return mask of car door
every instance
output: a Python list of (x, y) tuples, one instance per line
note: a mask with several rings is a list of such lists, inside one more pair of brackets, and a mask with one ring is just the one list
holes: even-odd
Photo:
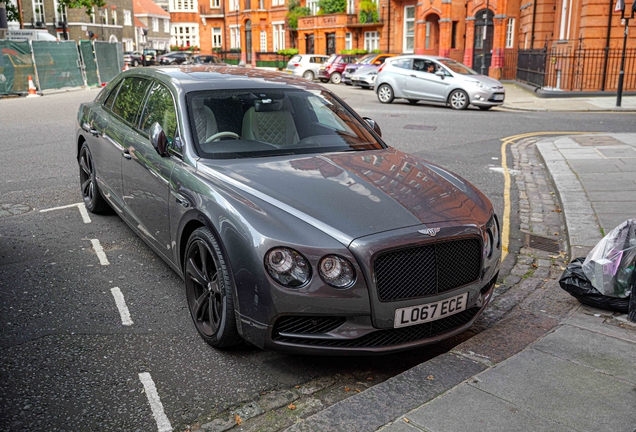
[(170, 193), (170, 176), (175, 164), (175, 157), (170, 155), (160, 156), (150, 142), (149, 132), (152, 125), (156, 122), (162, 127), (171, 146), (177, 134), (177, 123), (176, 110), (172, 94), (166, 86), (160, 83), (154, 82), (151, 87), (137, 126), (128, 134), (124, 147), (127, 155), (122, 164), (122, 174), (126, 217), (150, 243), (168, 259), (172, 259), (170, 232), (169, 201)]
[(407, 80), (406, 91), (408, 95), (415, 98), (441, 102), (445, 101), (445, 94), (449, 81), (434, 73), (442, 67), (437, 63), (427, 59), (414, 59), (411, 73)]

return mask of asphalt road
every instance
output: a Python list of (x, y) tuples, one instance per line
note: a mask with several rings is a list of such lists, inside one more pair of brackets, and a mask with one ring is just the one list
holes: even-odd
[[(79, 103), (95, 98), (97, 89), (49, 95), (41, 98), (0, 99), (0, 210), (16, 212), (14, 216), (0, 216), (0, 430), (58, 431), (65, 430), (158, 430), (141, 374), (149, 373), (170, 424), (178, 431), (202, 416), (247, 401), (266, 391), (289, 388), (318, 377), (373, 376), (377, 383), (448, 349), (454, 342), (385, 357), (347, 358), (291, 356), (245, 347), (228, 351), (213, 350), (200, 339), (192, 325), (186, 305), (182, 281), (116, 216), (91, 216), (88, 224), (76, 206), (41, 212), (81, 202), (77, 164), (74, 155), (75, 120)], [(500, 216), (503, 208), (503, 176), (495, 169), (500, 166), (500, 138), (530, 131), (628, 131), (632, 115), (532, 113), (470, 110), (459, 113), (444, 107), (395, 101), (392, 105), (380, 105), (372, 91), (328, 85), (363, 115), (377, 120), (387, 143), (451, 169), (481, 188), (492, 200)], [(123, 326), (112, 289), (123, 291), (133, 324)], [(99, 240), (107, 266), (94, 251), (92, 240)]]

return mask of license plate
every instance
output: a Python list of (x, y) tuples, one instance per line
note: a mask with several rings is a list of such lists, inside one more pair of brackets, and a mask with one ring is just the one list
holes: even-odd
[(495, 94), (494, 96), (494, 100), (499, 101), (505, 100), (504, 99), (504, 95), (500, 94)]
[(324, 70), (325, 68), (325, 66), (320, 66), (319, 68), (320, 70)]
[(290, 70), (285, 71), (289, 74), (290, 74), (294, 73)]
[(397, 309), (395, 312), (394, 327), (396, 328), (425, 323), (447, 317), (466, 310), (468, 297), (468, 291), (463, 294), (436, 302), (415, 306)]

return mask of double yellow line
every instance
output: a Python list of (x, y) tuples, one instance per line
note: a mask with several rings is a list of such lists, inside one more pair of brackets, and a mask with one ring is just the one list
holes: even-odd
[(510, 233), (510, 214), (511, 210), (510, 197), (510, 193), (511, 181), (509, 169), (507, 165), (507, 146), (519, 140), (536, 136), (551, 135), (573, 135), (594, 134), (599, 132), (573, 132), (555, 131), (553, 132), (545, 131), (543, 132), (534, 132), (510, 136), (501, 139), (502, 143), (501, 148), (501, 165), (503, 169), (504, 179), (504, 208), (502, 232), (502, 254), (501, 261), (503, 262), (508, 254)]

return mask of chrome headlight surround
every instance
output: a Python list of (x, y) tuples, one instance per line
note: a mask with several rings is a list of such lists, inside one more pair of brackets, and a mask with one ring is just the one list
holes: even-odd
[(346, 259), (337, 255), (327, 255), (320, 260), (318, 267), (321, 278), (324, 282), (333, 287), (339, 289), (346, 289), (352, 286), (356, 280), (356, 275), (355, 270), (349, 261)]
[(493, 256), (493, 252), (501, 247), (501, 237), (498, 219), (494, 213), (486, 225), (483, 235), (483, 250), (484, 258), (489, 259)]
[(264, 264), (268, 274), (277, 282), (283, 286), (295, 289), (301, 288), (307, 284), (311, 279), (311, 267), (308, 260), (299, 252), (293, 249), (285, 247), (275, 247), (267, 252), (264, 260)]

